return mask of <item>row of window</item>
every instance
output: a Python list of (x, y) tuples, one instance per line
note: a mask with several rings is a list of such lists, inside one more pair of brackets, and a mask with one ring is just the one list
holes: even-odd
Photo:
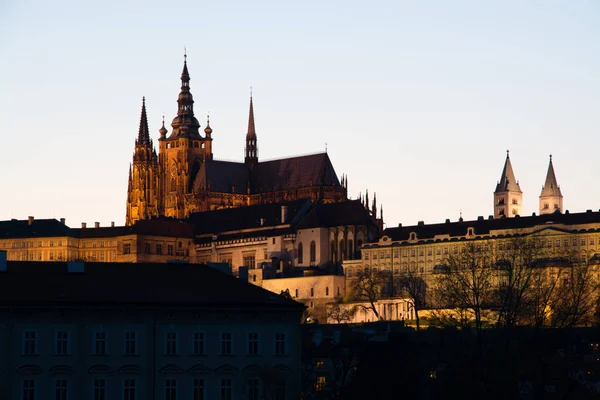
[[(332, 291), (330, 291), (329, 287), (325, 287), (325, 292), (324, 294), (326, 297), (329, 296)], [(310, 288), (310, 297), (315, 297), (315, 290), (314, 288)], [(294, 297), (298, 298), (299, 296), (299, 289), (296, 288), (295, 290)], [(341, 292), (340, 287), (337, 287), (337, 294), (335, 295), (340, 296), (341, 294)]]
[[(63, 247), (63, 240), (50, 240), (46, 242), (44, 241), (22, 241), (4, 242), (0, 243), (0, 248), (8, 248), (10, 242), (10, 248), (29, 248), (44, 247), (44, 245), (51, 247)], [(100, 241), (98, 242), (91, 242), (91, 248), (98, 248), (96, 247), (104, 248), (106, 242), (106, 246), (116, 246), (117, 242), (115, 241)], [(69, 247), (76, 247), (77, 242), (69, 240), (64, 243)], [(84, 248), (88, 247), (86, 242), (80, 242), (80, 247)]]
[[(191, 400), (207, 400), (208, 381), (200, 378), (194, 378), (191, 388), (185, 387), (176, 379), (164, 379), (163, 392), (163, 400), (177, 400), (181, 397), (187, 398), (186, 393), (191, 393)], [(136, 400), (140, 398), (137, 378), (123, 379), (119, 386), (121, 394), (118, 398), (125, 400)], [(249, 400), (258, 400), (264, 398), (264, 386), (259, 378), (248, 378), (243, 383), (243, 388)], [(35, 379), (24, 379), (21, 385), (21, 399), (26, 400), (36, 400), (36, 396), (43, 396), (48, 395), (38, 387)], [(109, 397), (109, 382), (105, 379), (95, 379), (92, 383), (92, 400), (111, 400), (115, 397)], [(56, 400), (69, 400), (71, 387), (69, 381), (65, 379), (56, 379), (54, 383), (52, 398)], [(218, 381), (218, 400), (233, 400), (234, 380), (230, 378), (223, 378)], [(282, 379), (276, 379), (272, 391), (274, 400), (286, 400), (286, 381)]]
[[(600, 244), (600, 237), (597, 242), (594, 238), (573, 238), (571, 239), (549, 239), (546, 241), (541, 241), (537, 242), (539, 247), (542, 248), (546, 247), (550, 248), (554, 247), (561, 248), (561, 242), (564, 247), (580, 245), (581, 246)], [(402, 257), (408, 257), (409, 253), (411, 257), (415, 257), (418, 251), (418, 256), (421, 257), (425, 256), (425, 250), (428, 256), (433, 256), (433, 248), (429, 247), (427, 249), (421, 248), (401, 249), (403, 250), (395, 249), (393, 252), (393, 258), (399, 258), (400, 253)], [(374, 260), (378, 259), (391, 258), (391, 251), (381, 251), (364, 252), (364, 260), (369, 260), (369, 256)], [(451, 252), (454, 254), (458, 254), (458, 246), (453, 246), (451, 247), (436, 247), (435, 250), (436, 255), (447, 254)], [(498, 243), (498, 250), (510, 250), (511, 246), (510, 243)], [(489, 250), (489, 245), (486, 244), (484, 249)]]
[[(23, 332), (22, 355), (39, 355), (38, 336), (36, 331), (28, 330)], [(54, 355), (70, 355), (71, 345), (69, 331), (57, 331), (55, 335), (54, 348)], [(124, 331), (123, 355), (139, 355), (139, 336), (137, 331)], [(109, 355), (109, 350), (108, 336), (106, 331), (98, 331), (93, 334), (92, 352), (96, 355)], [(177, 332), (166, 332), (164, 351), (165, 355), (180, 355), (179, 336)], [(206, 338), (204, 332), (193, 332), (191, 340), (191, 351), (193, 355), (206, 355)], [(259, 332), (249, 332), (246, 336), (246, 355), (259, 355), (261, 350)], [(232, 355), (234, 335), (229, 332), (221, 332), (219, 336), (220, 355)], [(287, 355), (286, 333), (275, 333), (273, 351), (275, 355)]]

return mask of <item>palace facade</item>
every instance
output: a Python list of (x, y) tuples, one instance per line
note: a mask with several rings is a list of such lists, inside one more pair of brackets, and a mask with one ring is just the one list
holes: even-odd
[(300, 199), (309, 199), (315, 202), (339, 202), (347, 199), (347, 183), (345, 177), (340, 181), (326, 152), (310, 155), (260, 162), (258, 155), (258, 142), (255, 126), (253, 100), (251, 96), (243, 162), (218, 161), (213, 158), (213, 131), (208, 120), (202, 136), (199, 122), (194, 114), (194, 101), (190, 89), (190, 77), (185, 59), (181, 80), (181, 90), (177, 100), (178, 106), (177, 115), (171, 123), (171, 133), (165, 128), (164, 117), (158, 141), (158, 155), (150, 137), (144, 97), (141, 112), (140, 125), (132, 162), (130, 166), (127, 199), (126, 225), (131, 225), (140, 220), (161, 216), (187, 218), (191, 213), (196, 212)]

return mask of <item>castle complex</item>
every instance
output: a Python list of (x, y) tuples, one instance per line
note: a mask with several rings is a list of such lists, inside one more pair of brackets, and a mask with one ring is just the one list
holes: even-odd
[(343, 201), (347, 199), (347, 185), (344, 177), (341, 183), (326, 152), (304, 156), (259, 162), (257, 137), (255, 128), (253, 102), (251, 96), (245, 148), (244, 163), (213, 160), (212, 131), (208, 119), (202, 136), (199, 122), (194, 115), (193, 105), (194, 101), (190, 89), (190, 77), (185, 59), (181, 79), (181, 91), (177, 100), (178, 106), (177, 116), (172, 121), (170, 135), (164, 123), (160, 129), (159, 148), (158, 156), (149, 133), (145, 104), (143, 99), (139, 131), (135, 144), (133, 160), (129, 173), (126, 219), (126, 225), (132, 225), (137, 221), (159, 216), (186, 218), (194, 212), (303, 199), (326, 203)]

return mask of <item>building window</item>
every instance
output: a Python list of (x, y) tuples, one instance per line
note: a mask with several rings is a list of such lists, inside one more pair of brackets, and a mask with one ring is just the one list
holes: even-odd
[(158, 255), (162, 255), (162, 244), (156, 244), (156, 254)]
[(106, 395), (106, 381), (103, 379), (95, 379), (93, 385), (93, 400), (107, 400)]
[(275, 354), (278, 355), (285, 355), (286, 353), (286, 337), (285, 333), (276, 333), (275, 338)]
[(131, 244), (129, 243), (127, 243), (123, 245), (123, 254), (131, 254)]
[(197, 378), (193, 380), (193, 395), (192, 400), (205, 400), (205, 390), (204, 379), (197, 379)]
[(176, 355), (177, 353), (177, 333), (175, 332), (168, 332), (166, 336), (166, 346), (165, 351), (166, 355)]
[(123, 389), (123, 400), (136, 400), (136, 380), (134, 379), (126, 379), (124, 380)]
[(582, 246), (585, 246), (586, 244), (586, 239), (584, 238), (582, 238), (580, 242)]
[(151, 254), (151, 247), (150, 243), (145, 243), (144, 246), (144, 253), (147, 254)]
[(394, 251), (394, 258), (398, 258), (399, 256), (399, 252), (396, 248)]
[(350, 279), (353, 275), (353, 271), (352, 268), (348, 268), (347, 273), (347, 275)]
[(194, 332), (193, 337), (193, 354), (196, 355), (203, 355), (205, 351), (205, 344), (204, 333), (202, 332)]
[(372, 259), (375, 260), (378, 258), (378, 255), (376, 251), (375, 252), (374, 250)]
[(165, 400), (177, 400), (177, 381), (174, 379), (166, 379), (165, 382)]
[(23, 347), (22, 354), (25, 355), (33, 355), (37, 354), (36, 341), (36, 332), (34, 331), (25, 331), (23, 334)]
[(316, 392), (320, 392), (325, 390), (327, 385), (326, 378), (325, 376), (317, 376), (315, 382), (315, 390)]
[(106, 355), (107, 353), (107, 345), (106, 341), (107, 337), (106, 332), (102, 331), (95, 333), (94, 352), (94, 354), (99, 355)]
[(364, 252), (364, 258), (365, 260), (369, 260), (369, 254), (368, 252)]
[(248, 333), (248, 355), (258, 355), (259, 353), (259, 340), (258, 333), (252, 332), (253, 333)]
[(230, 333), (224, 332), (222, 333), (221, 334), (221, 355), (231, 355), (232, 353), (232, 334)]
[(297, 289), (295, 289), (295, 297), (298, 298), (299, 296), (299, 290)]
[(255, 255), (253, 254), (251, 255), (245, 255), (243, 258), (243, 265), (247, 267), (249, 269), (255, 269)]
[(311, 288), (310, 291), (310, 296), (313, 297), (314, 297), (314, 288)]
[(35, 380), (31, 379), (27, 379), (22, 381), (22, 399), (25, 400), (35, 400)]
[(260, 390), (260, 383), (258, 378), (250, 378), (248, 381), (248, 400), (259, 400)]
[(220, 400), (232, 400), (232, 380), (230, 379), (221, 379), (220, 386)]
[(310, 243), (310, 262), (313, 263), (317, 262), (317, 245), (314, 240), (311, 242)]
[(67, 381), (64, 379), (60, 379), (55, 381), (55, 400), (67, 400)]
[(286, 400), (286, 384), (285, 380), (281, 379), (277, 379), (275, 382), (275, 395), (274, 400)]
[(172, 256), (173, 254), (173, 245), (169, 244), (168, 246), (167, 244), (167, 255)]
[(63, 331), (60, 331), (56, 332), (56, 346), (55, 350), (57, 355), (67, 355), (68, 353), (68, 342), (69, 338), (68, 336), (68, 332)]
[(589, 240), (589, 244), (592, 245), (594, 245), (594, 238), (590, 238)]
[(325, 291), (325, 295), (328, 296), (329, 296), (329, 288), (328, 287), (324, 288), (327, 289)]
[(560, 247), (561, 242), (560, 239), (556, 239), (555, 241), (555, 245), (556, 247)]
[(125, 345), (124, 351), (125, 355), (136, 355), (137, 353), (137, 336), (136, 332), (132, 331), (126, 331), (125, 334), (125, 341), (124, 345)]
[(330, 260), (333, 262), (337, 261), (336, 260), (336, 254), (335, 241), (331, 241), (331, 247)]
[(564, 246), (567, 247), (569, 243), (569, 240), (568, 239), (564, 239)]
[(303, 246), (301, 242), (298, 245), (298, 263), (300, 266), (303, 262)]

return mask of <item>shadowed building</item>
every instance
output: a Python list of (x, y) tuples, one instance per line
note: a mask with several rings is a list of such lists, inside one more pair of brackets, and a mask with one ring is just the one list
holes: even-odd
[(208, 120), (202, 137), (199, 122), (194, 115), (194, 101), (190, 89), (190, 77), (186, 61), (184, 61), (177, 115), (172, 122), (170, 135), (164, 123), (160, 131), (158, 158), (148, 133), (145, 99), (143, 102), (139, 133), (136, 141), (134, 157), (129, 176), (126, 225), (131, 225), (138, 220), (161, 216), (186, 218), (193, 212), (302, 199), (327, 203), (347, 200), (347, 183), (344, 177), (341, 183), (326, 152), (310, 155), (260, 162), (258, 156), (258, 143), (255, 125), (253, 100), (251, 96), (243, 163), (213, 160), (212, 136), (213, 131)]

